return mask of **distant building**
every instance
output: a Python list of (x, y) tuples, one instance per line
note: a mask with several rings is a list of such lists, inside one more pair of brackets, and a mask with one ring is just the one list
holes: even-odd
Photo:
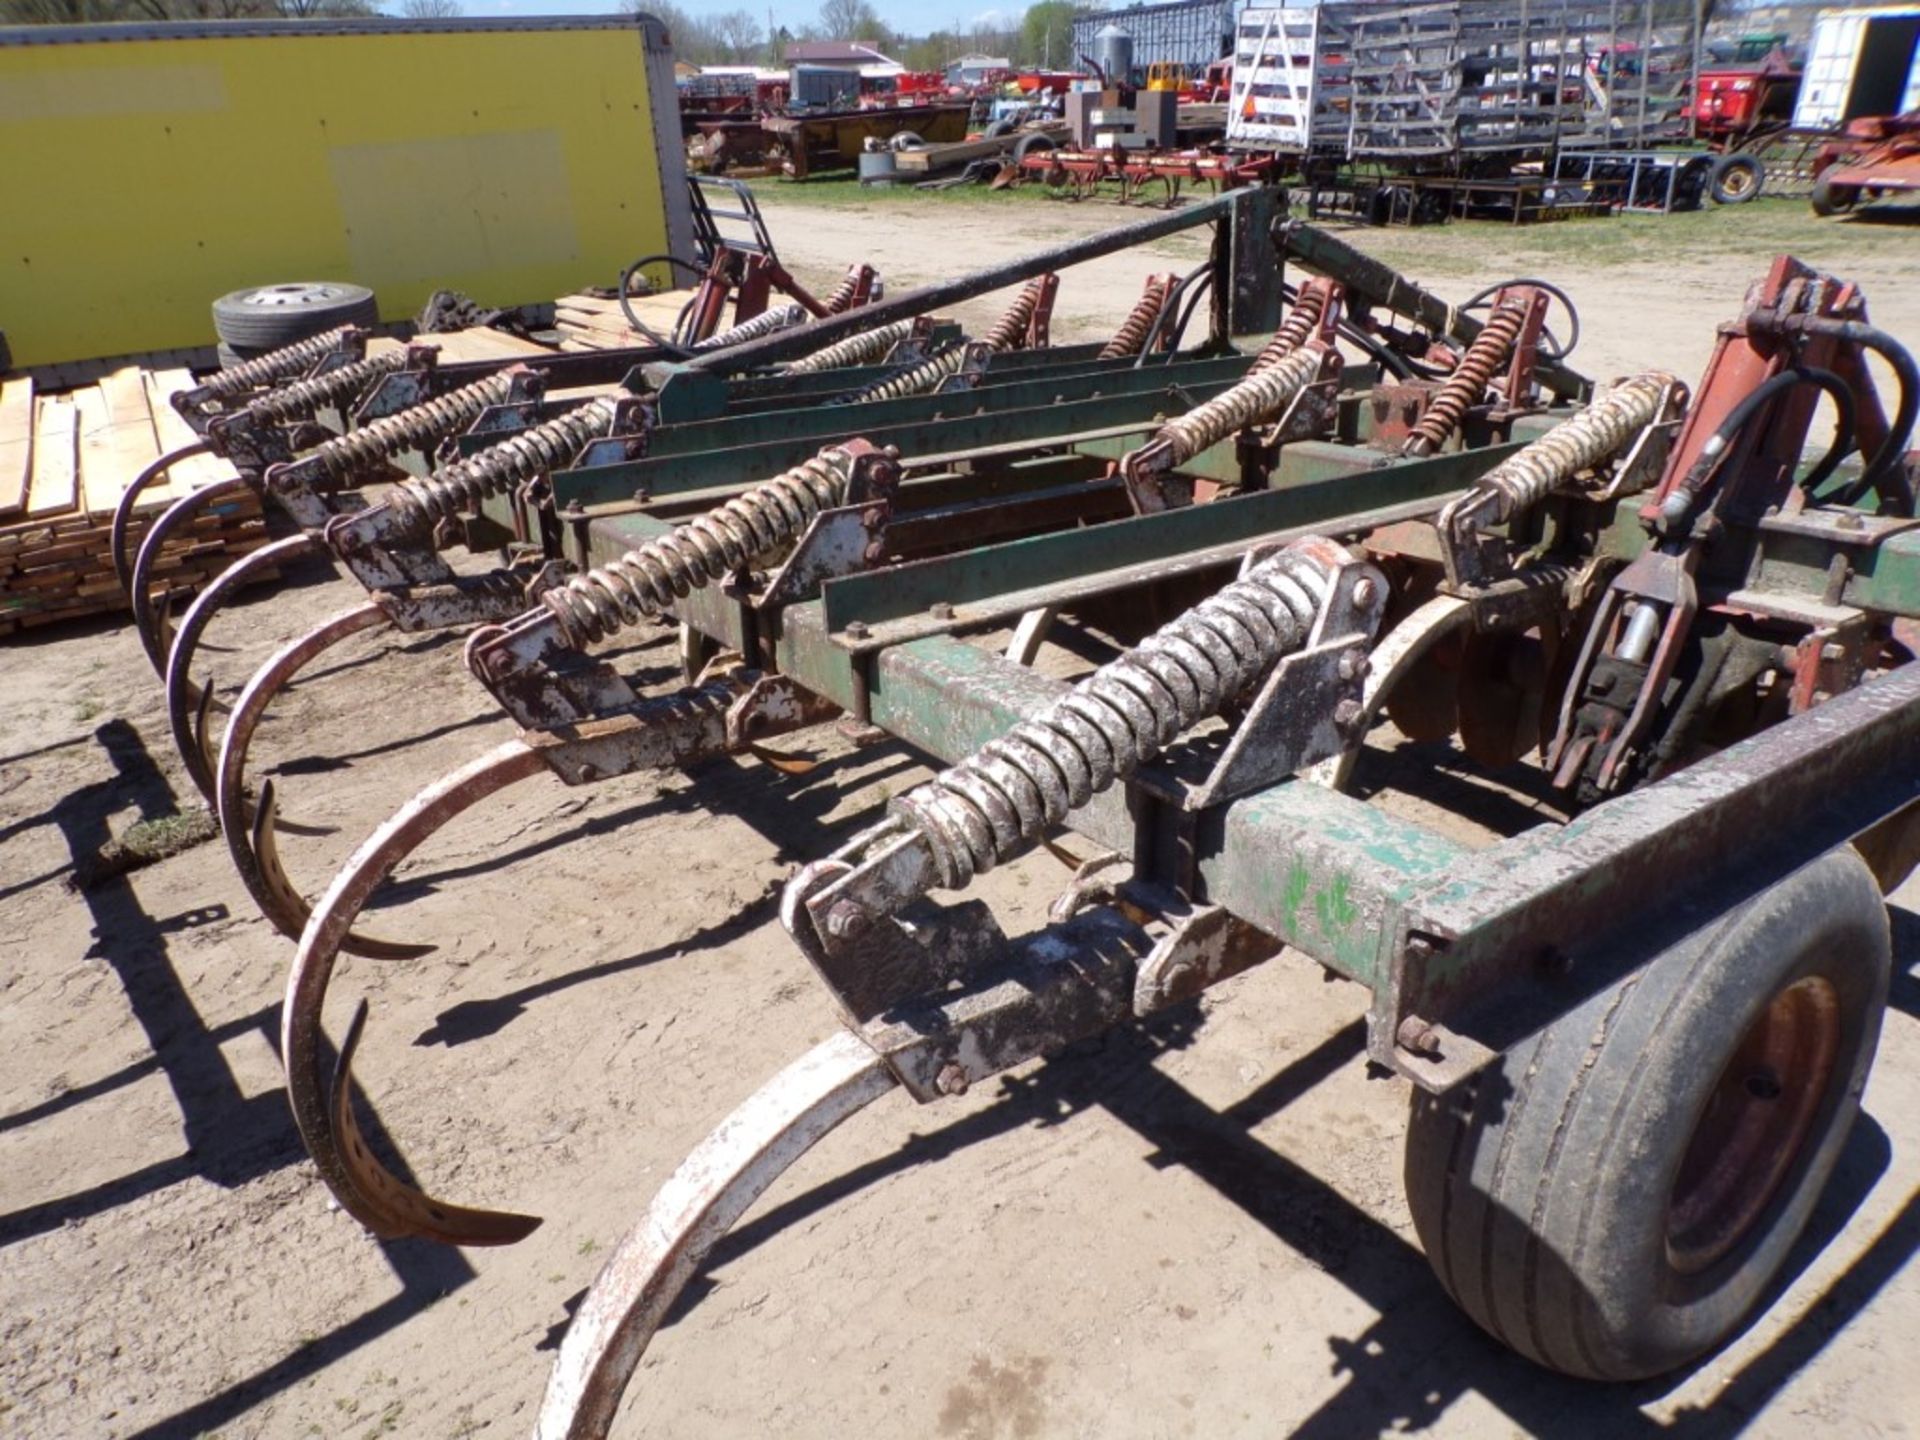
[(785, 50), (785, 60), (789, 66), (821, 67), (868, 75), (902, 74), (904, 67), (878, 50), (872, 41), (802, 41), (789, 43)]
[(1013, 67), (1010, 57), (997, 57), (978, 54), (967, 54), (949, 62), (944, 68), (947, 80), (952, 84), (971, 85), (983, 83), (991, 73), (1010, 71)]

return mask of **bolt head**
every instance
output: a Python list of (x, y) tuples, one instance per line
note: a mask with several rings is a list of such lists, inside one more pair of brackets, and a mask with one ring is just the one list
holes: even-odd
[(941, 601), (933, 604), (930, 608), (930, 612), (935, 619), (948, 620), (954, 618), (955, 612), (954, 606), (949, 602)]
[(1372, 605), (1377, 593), (1377, 585), (1371, 577), (1362, 577), (1355, 584), (1353, 591), (1353, 600), (1355, 604), (1363, 607)]
[(857, 902), (850, 900), (840, 900), (829, 909), (826, 919), (826, 928), (829, 934), (836, 938), (846, 938), (855, 934), (865, 927), (868, 918), (865, 911)]
[(936, 1078), (936, 1087), (942, 1094), (952, 1096), (965, 1095), (970, 1083), (970, 1078), (964, 1067), (954, 1061), (943, 1065)]
[(845, 628), (845, 632), (849, 637), (857, 640), (866, 638), (869, 633), (868, 626), (863, 622), (856, 620), (848, 623)]
[(1431, 1026), (1418, 1016), (1408, 1016), (1396, 1030), (1396, 1040), (1399, 1046), (1415, 1054), (1432, 1057), (1440, 1054), (1440, 1043)]
[(1363, 677), (1370, 671), (1370, 661), (1364, 653), (1358, 650), (1350, 650), (1340, 656), (1337, 669), (1340, 679), (1350, 682)]
[(1361, 704), (1351, 699), (1344, 699), (1336, 705), (1333, 718), (1337, 727), (1344, 731), (1353, 729), (1364, 721), (1365, 710)]

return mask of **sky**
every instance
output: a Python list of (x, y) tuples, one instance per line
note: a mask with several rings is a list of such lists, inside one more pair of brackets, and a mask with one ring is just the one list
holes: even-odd
[[(1000, 28), (1016, 23), (1025, 6), (998, 9), (980, 4), (950, 3), (944, 7), (906, 0), (872, 0), (882, 19), (895, 29), (914, 36), (938, 29), (970, 30), (978, 23)], [(776, 0), (770, 6), (766, 0), (679, 0), (680, 8), (694, 15), (724, 12), (738, 8), (752, 9), (765, 22), (770, 11), (775, 23), (797, 31), (803, 25), (818, 20), (819, 0)], [(476, 16), (511, 15), (556, 15), (606, 13), (620, 9), (619, 0), (463, 0), (467, 13)]]

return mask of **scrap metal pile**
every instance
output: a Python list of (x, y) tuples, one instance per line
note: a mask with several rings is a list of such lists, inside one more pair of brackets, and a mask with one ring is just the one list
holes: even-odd
[[(689, 1157), (611, 1258), (568, 1329), (537, 1425), (544, 1438), (604, 1435), (654, 1330), (712, 1246), (781, 1172), (844, 1119), (898, 1087), (925, 1104), (1172, 1005), (1291, 946), (1370, 990), (1369, 1056), (1416, 1086), (1406, 1174), (1416, 1222), (1442, 1281), (1475, 1319), (1542, 1364), (1605, 1380), (1659, 1374), (1722, 1343), (1766, 1290), (1834, 1165), (1872, 1058), (1890, 967), (1881, 889), (1912, 863), (1920, 738), (1920, 538), (1907, 453), (1920, 381), (1903, 347), (1870, 324), (1858, 289), (1783, 257), (1756, 284), (1697, 385), (1655, 367), (1597, 388), (1567, 365), (1573, 328), (1538, 282), (1513, 281), (1458, 309), (1284, 212), (1257, 188), (920, 290), (641, 367), (592, 394), (542, 399), (528, 370), (443, 378), (407, 370), (413, 403), (315, 445), (285, 357), (262, 363), (218, 400), (276, 460), (255, 481), (303, 527), (284, 549), (328, 554), (366, 589), (364, 601), (284, 647), (241, 691), (218, 744), (188, 662), (222, 589), (204, 593), (170, 645), (150, 609), (142, 620), (167, 679), (177, 737), (262, 911), (295, 940), (281, 1047), (298, 1128), (341, 1209), (378, 1234), (496, 1245), (527, 1235), (538, 1218), (440, 1201), (393, 1174), (360, 1138), (350, 1097), (363, 1003), (330, 1062), (322, 1015), (337, 956), (424, 953), (356, 930), (357, 915), (400, 861), (453, 817), (523, 779), (597, 786), (834, 722), (861, 740), (896, 739), (945, 767), (791, 878), (780, 915), (843, 1025), (749, 1100)], [(341, 637), (377, 626), (465, 630), (464, 662), (520, 733), (427, 786), (367, 839), (316, 903), (279, 866), (273, 786), (248, 784), (248, 743), (287, 680)], [(1477, 849), (1350, 794), (1356, 762), (1388, 718), (1410, 740), (1452, 740), (1474, 765), (1552, 789), (1571, 818)], [(1111, 343), (1051, 347), (1045, 316), (1074, 264), (1204, 223), (1217, 227), (1212, 261), (1185, 277), (1155, 276)], [(1035, 933), (1009, 937), (967, 886), (1067, 826), (1099, 847)], [(603, 657), (617, 635), (679, 625), (688, 684), (650, 690)], [(447, 436), (435, 465), (345, 509), (340, 486), (384, 478), (387, 455)], [(1067, 628), (1112, 657), (1068, 685), (1031, 662)], [(929, 316), (998, 290), (1003, 318), (976, 340)], [(506, 544), (498, 569), (455, 573), (442, 552)], [(1823, 395), (1840, 422), (1814, 465), (1801, 460)], [(1875, 391), (1870, 354), (1898, 376), (1891, 416)]]

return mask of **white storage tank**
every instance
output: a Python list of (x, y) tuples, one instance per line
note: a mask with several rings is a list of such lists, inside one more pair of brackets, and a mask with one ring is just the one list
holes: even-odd
[(1793, 121), (1799, 127), (1832, 128), (1858, 117), (1904, 113), (1920, 105), (1920, 5), (1821, 11), (1815, 19)]

